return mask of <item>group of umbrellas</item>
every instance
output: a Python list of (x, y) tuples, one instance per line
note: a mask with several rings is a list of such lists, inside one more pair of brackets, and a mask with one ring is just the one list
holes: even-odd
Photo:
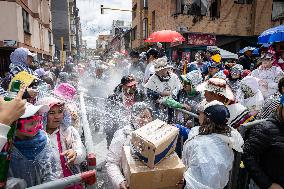
[[(175, 31), (167, 30), (161, 30), (163, 31), (158, 31), (151, 34), (145, 41), (146, 42), (166, 42), (164, 43), (170, 42), (168, 43), (176, 42), (180, 42), (185, 41), (185, 38), (179, 33)], [(274, 27), (267, 30), (262, 33), (258, 38), (258, 43), (261, 44), (269, 44), (277, 42), (284, 42), (284, 25), (279, 25), (281, 26)]]

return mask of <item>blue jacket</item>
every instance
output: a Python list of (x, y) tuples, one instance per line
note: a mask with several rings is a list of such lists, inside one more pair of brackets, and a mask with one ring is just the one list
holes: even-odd
[(55, 160), (50, 142), (47, 138), (47, 141), (43, 148), (33, 159), (29, 158), (28, 158), (21, 153), (19, 149), (14, 146), (13, 146), (12, 150), (10, 166), (9, 172), (9, 176), (11, 177), (24, 179), (26, 182), (28, 187), (34, 186), (37, 185), (54, 180), (58, 179), (59, 177), (56, 165), (55, 163), (54, 165)]

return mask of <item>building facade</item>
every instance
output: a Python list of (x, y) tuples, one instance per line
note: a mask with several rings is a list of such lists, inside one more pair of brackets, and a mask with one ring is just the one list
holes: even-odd
[(0, 3), (0, 23), (1, 27), (0, 32), (0, 72), (3, 73), (8, 71), (10, 69), (8, 67), (10, 63), (9, 55), (15, 48), (22, 47), (28, 48), (31, 52), (37, 53), (39, 59), (46, 58), (51, 58), (54, 53), (51, 16), (51, 4), (50, 0), (6, 0), (8, 1), (2, 0)]
[(284, 3), (277, 0), (206, 0), (157, 0), (153, 1), (145, 0), (132, 0), (132, 44), (133, 48), (142, 48), (148, 45), (144, 41), (152, 32), (166, 29), (169, 30), (174, 30), (182, 33), (187, 40), (182, 44), (170, 44), (173, 46), (185, 49), (200, 45), (192, 43), (193, 39), (198, 38), (205, 42), (212, 38), (214, 44), (233, 52), (237, 52), (243, 46), (256, 44), (257, 40), (257, 36), (267, 29), (277, 25), (283, 24), (284, 8)]

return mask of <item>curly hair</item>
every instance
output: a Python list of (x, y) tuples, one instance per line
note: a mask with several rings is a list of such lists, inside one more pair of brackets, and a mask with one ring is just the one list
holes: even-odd
[(217, 124), (212, 121), (206, 116), (205, 117), (205, 123), (201, 126), (200, 126), (199, 130), (199, 134), (202, 135), (207, 135), (215, 133), (217, 134), (221, 134), (229, 136), (231, 136), (231, 129), (227, 124), (223, 124), (221, 125)]

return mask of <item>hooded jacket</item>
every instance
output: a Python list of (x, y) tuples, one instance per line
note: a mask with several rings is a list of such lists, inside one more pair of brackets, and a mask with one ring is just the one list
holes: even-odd
[(121, 171), (122, 160), (123, 146), (129, 146), (130, 144), (131, 134), (134, 130), (134, 128), (129, 125), (121, 129), (116, 132), (112, 141), (111, 142), (107, 156), (106, 163), (107, 173), (115, 189), (119, 189), (119, 185), (122, 181), (126, 180), (125, 179)]
[(230, 137), (225, 135), (219, 134), (199, 135), (199, 127), (193, 127), (189, 133), (188, 140), (185, 142), (182, 157), (187, 170), (184, 174), (184, 177), (186, 181), (186, 189), (215, 189), (224, 188), (229, 180), (229, 173), (232, 168), (234, 159), (234, 154), (233, 149), (239, 152), (243, 152), (241, 147), (244, 142), (241, 136), (238, 131), (232, 128), (231, 135)]
[[(62, 147), (62, 152), (63, 152), (70, 149), (74, 150), (76, 152), (77, 156), (74, 162), (74, 166), (71, 166), (71, 167), (73, 174), (76, 174), (80, 172), (80, 170), (79, 166), (86, 158), (86, 151), (84, 146), (81, 140), (80, 136), (78, 132), (75, 128), (71, 126), (71, 118), (69, 114), (68, 113), (64, 113), (64, 122), (60, 125), (60, 129), (55, 130), (52, 134), (48, 134), (48, 135), (50, 139), (53, 151), (55, 155), (55, 161), (57, 165), (60, 178), (63, 178), (63, 172), (61, 164), (60, 157), (59, 148), (57, 138), (57, 133), (60, 132), (60, 140)], [(46, 122), (47, 118), (47, 114), (44, 115), (44, 119)]]
[[(46, 133), (44, 131), (40, 131), (36, 136), (30, 140), (37, 141), (41, 140), (42, 146), (39, 151), (31, 149), (30, 150), (26, 149), (24, 151), (20, 148), (22, 142), (24, 148), (27, 141), (20, 141), (16, 148), (15, 144), (12, 150), (10, 166), (9, 172), (9, 176), (11, 177), (23, 179), (26, 181), (28, 187), (37, 185), (58, 179), (59, 178), (57, 166), (53, 163), (55, 160), (55, 156), (53, 153), (51, 145)], [(42, 138), (46, 138), (46, 140), (42, 140)], [(40, 144), (36, 144), (37, 146)]]

